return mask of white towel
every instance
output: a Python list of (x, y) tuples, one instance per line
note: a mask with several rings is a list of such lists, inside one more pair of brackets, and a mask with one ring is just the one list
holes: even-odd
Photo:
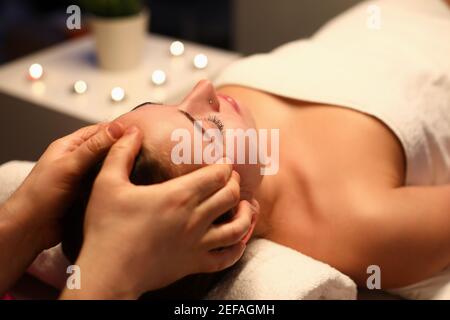
[(34, 166), (34, 162), (24, 161), (11, 161), (0, 165), (0, 204), (7, 200), (11, 195), (20, 185), (26, 177), (30, 172)]
[(212, 289), (206, 299), (213, 299), (262, 300), (266, 299), (283, 300), (292, 300), (341, 299), (356, 299), (356, 285), (350, 278), (328, 265), (313, 259), (289, 248), (264, 239), (257, 239), (250, 242), (243, 257), (233, 268), (231, 272)]
[[(450, 184), (450, 10), (443, 0), (379, 0), (362, 2), (330, 21), (311, 38), (297, 40), (283, 45), (268, 53), (254, 55), (234, 62), (223, 70), (215, 81), (216, 86), (233, 85), (245, 86), (287, 98), (353, 109), (372, 116), (384, 123), (397, 137), (405, 152), (406, 162), (406, 184), (413, 185)], [(366, 23), (370, 16), (370, 6), (380, 9), (381, 28), (376, 30), (367, 27)]]

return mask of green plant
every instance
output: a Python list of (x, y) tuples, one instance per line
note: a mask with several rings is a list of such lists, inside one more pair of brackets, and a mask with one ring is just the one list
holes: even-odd
[(96, 16), (113, 18), (114, 17), (122, 17), (134, 15), (138, 14), (142, 9), (142, 0), (80, 0), (80, 3), (83, 9), (86, 10)]

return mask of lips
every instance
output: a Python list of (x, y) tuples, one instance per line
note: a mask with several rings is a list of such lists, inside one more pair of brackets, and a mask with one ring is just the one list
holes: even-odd
[(231, 97), (227, 95), (222, 94), (218, 94), (217, 96), (227, 101), (235, 110), (238, 114), (241, 114), (241, 109), (239, 105), (236, 100)]

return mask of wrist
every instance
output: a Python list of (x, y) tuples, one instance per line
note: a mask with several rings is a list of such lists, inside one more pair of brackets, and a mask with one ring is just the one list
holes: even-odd
[(4, 204), (5, 218), (12, 223), (19, 232), (26, 234), (30, 246), (37, 253), (56, 245), (58, 241), (54, 243), (53, 239), (49, 239), (51, 233), (53, 234), (52, 229), (57, 227), (54, 222), (44, 219), (47, 208), (40, 208), (34, 203), (37, 201), (21, 188), (19, 188)]
[(136, 299), (142, 294), (138, 283), (135, 282), (124, 262), (115, 255), (111, 254), (111, 250), (105, 250), (100, 246), (93, 246), (84, 244), (79, 257), (75, 263), (79, 268), (80, 271), (81, 289), (65, 289), (61, 299), (123, 299), (127, 300)]
[(25, 202), (13, 195), (0, 207), (0, 224), (11, 230), (15, 233), (15, 238), (20, 240), (29, 254), (37, 255), (44, 249), (41, 243), (40, 228), (38, 224), (30, 218), (29, 213), (31, 209), (29, 205)]

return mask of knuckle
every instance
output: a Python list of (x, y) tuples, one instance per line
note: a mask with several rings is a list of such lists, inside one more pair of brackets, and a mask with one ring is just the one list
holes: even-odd
[(97, 136), (95, 136), (93, 137), (87, 141), (87, 147), (92, 153), (96, 153), (103, 150), (104, 148), (104, 146), (101, 139)]

